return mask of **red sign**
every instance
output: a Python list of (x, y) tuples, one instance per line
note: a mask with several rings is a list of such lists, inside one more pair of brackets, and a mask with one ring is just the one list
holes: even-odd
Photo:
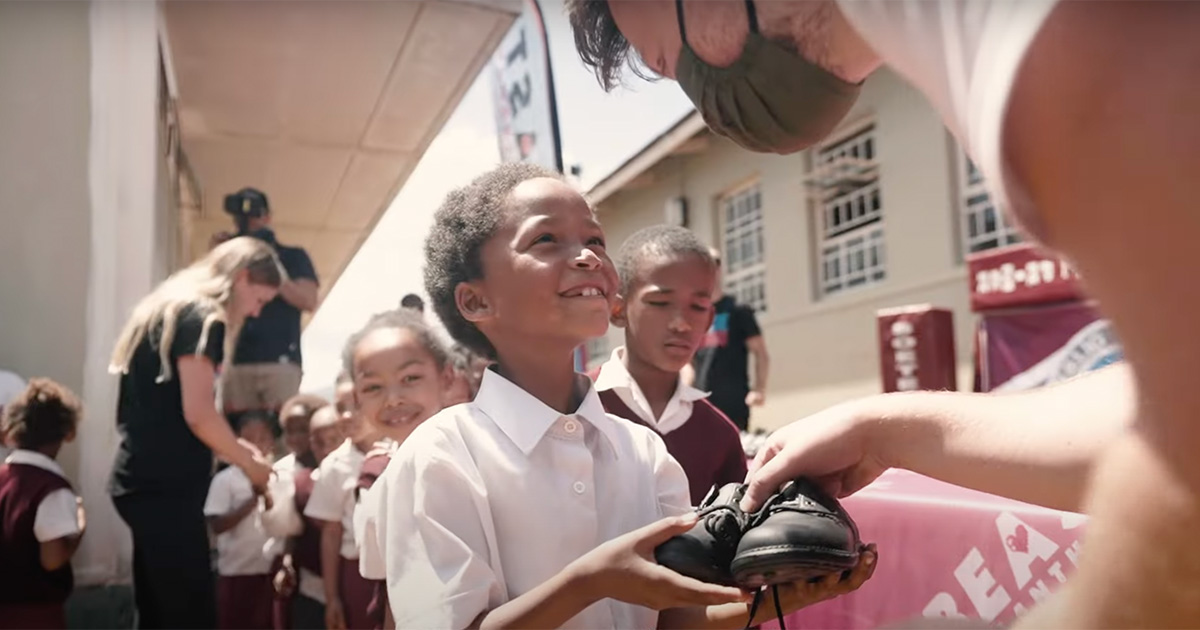
[(976, 312), (993, 309), (1079, 299), (1084, 297), (1078, 275), (1069, 264), (1057, 256), (1026, 243), (968, 255), (967, 260), (969, 273), (971, 309)]
[(956, 390), (956, 362), (952, 312), (947, 309), (919, 305), (878, 311), (877, 316), (880, 347), (882, 384), (884, 392), (924, 390)]

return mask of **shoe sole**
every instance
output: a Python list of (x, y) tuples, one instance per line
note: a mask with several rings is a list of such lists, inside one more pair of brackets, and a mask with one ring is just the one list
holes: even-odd
[(731, 562), (731, 573), (739, 586), (750, 588), (803, 581), (809, 581), (854, 568), (858, 560), (858, 553), (819, 548), (784, 545), (768, 547), (740, 554)]

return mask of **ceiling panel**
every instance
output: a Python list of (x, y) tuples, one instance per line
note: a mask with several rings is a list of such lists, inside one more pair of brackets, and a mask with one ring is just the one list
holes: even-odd
[(249, 1), (163, 2), (171, 67), (176, 79), (184, 151), (202, 190), (204, 208), (192, 218), (191, 251), (196, 257), (206, 252), (211, 234), (233, 228), (222, 208), (225, 195), (247, 185), (262, 189), (270, 197), (274, 223), (281, 242), (306, 248), (323, 275), (323, 289), (327, 291), (366, 237), (522, 6), (521, 0), (483, 0), (422, 2), (414, 0), (285, 0)]
[(468, 69), (476, 62), (480, 52), (478, 42), (488, 40), (500, 21), (494, 13), (467, 4), (443, 3), (425, 3), (413, 34), (401, 54), (399, 64), (389, 81), (380, 107), (368, 128), (364, 144), (368, 148), (409, 152), (417, 150), (426, 139), (429, 129), (442, 111), (442, 104), (460, 89), (459, 82), (467, 79)]
[(397, 178), (412, 167), (412, 159), (407, 154), (367, 152), (357, 152), (354, 157), (331, 206), (325, 224), (328, 228), (364, 230), (372, 224), (379, 208), (390, 201)]

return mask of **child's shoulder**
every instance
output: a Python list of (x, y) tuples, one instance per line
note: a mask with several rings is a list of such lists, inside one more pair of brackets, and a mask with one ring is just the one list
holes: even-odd
[(211, 482), (211, 487), (232, 487), (242, 483), (249, 484), (249, 479), (239, 467), (232, 465), (227, 465), (216, 472), (213, 476)]
[(437, 455), (449, 452), (457, 452), (461, 445), (465, 444), (464, 437), (465, 433), (479, 424), (482, 412), (471, 402), (454, 405), (441, 410), (417, 426), (410, 435), (391, 452), (392, 459), (409, 459), (419, 454)]
[(625, 436), (628, 440), (628, 447), (638, 456), (656, 457), (660, 453), (666, 453), (666, 447), (661, 435), (641, 423), (606, 412), (604, 413), (617, 434)]
[(706, 432), (716, 437), (727, 439), (731, 438), (740, 440), (740, 432), (737, 426), (730, 420), (728, 416), (706, 398), (702, 398), (693, 402), (692, 412), (687, 422), (702, 426)]

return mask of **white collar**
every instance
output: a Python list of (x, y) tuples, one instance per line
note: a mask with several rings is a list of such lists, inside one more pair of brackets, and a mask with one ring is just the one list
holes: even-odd
[(65, 474), (58, 463), (53, 459), (39, 452), (22, 449), (16, 449), (9, 454), (5, 461), (6, 464), (22, 464), (35, 466), (47, 471), (54, 473), (61, 477), (66, 478)]
[(587, 393), (575, 414), (563, 414), (553, 409), (491, 368), (484, 371), (480, 387), (473, 404), (491, 419), (524, 454), (528, 455), (552, 426), (564, 415), (573, 415), (586, 421), (598, 429), (609, 442), (615, 454), (621, 439), (613, 420), (606, 413), (595, 389), (585, 376), (576, 374), (577, 383), (582, 386), (586, 380)]
[[(626, 367), (624, 361), (626, 350), (624, 346), (620, 346), (613, 350), (609, 360), (602, 365), (595, 381), (596, 390), (603, 391), (620, 388), (635, 389), (641, 394), (641, 389)], [(709, 393), (685, 384), (680, 376), (673, 397), (682, 401), (692, 402), (709, 397)]]

